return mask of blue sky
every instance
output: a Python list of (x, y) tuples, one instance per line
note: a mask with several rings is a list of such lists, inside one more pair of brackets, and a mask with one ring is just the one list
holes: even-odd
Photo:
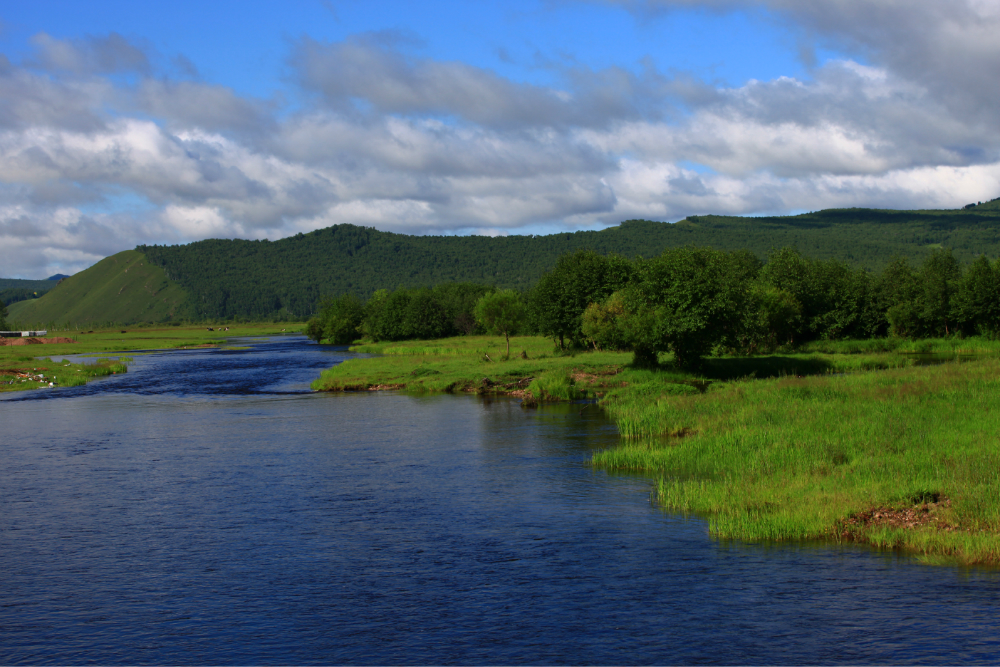
[(183, 243), (209, 237), (276, 238), (344, 222), (416, 234), (514, 234), (602, 228), (634, 217), (674, 221), (691, 214), (789, 213), (837, 206), (954, 207), (1000, 195), (1000, 129), (996, 83), (1000, 68), (1000, 4), (994, 0), (930, 1), (657, 0), (514, 2), (302, 2), (280, 5), (258, 2), (49, 2), (8, 4), (0, 13), (0, 276), (33, 278), (80, 270), (109, 254), (142, 243)]
[(146, 42), (166, 58), (182, 55), (193, 63), (205, 79), (226, 85), (243, 94), (264, 97), (286, 89), (288, 43), (304, 34), (318, 40), (340, 41), (365, 32), (397, 33), (411, 51), (438, 60), (455, 60), (493, 70), (513, 80), (543, 85), (554, 83), (552, 75), (539, 61), (578, 63), (597, 69), (617, 65), (633, 68), (649, 57), (661, 68), (687, 70), (703, 78), (735, 87), (753, 78), (766, 80), (782, 76), (807, 77), (794, 37), (775, 15), (762, 9), (721, 13), (693, 7), (664, 14), (636, 14), (614, 5), (533, 2), (392, 2), (340, 3), (305, 0), (280, 7), (262, 2), (93, 3), (65, 2), (18, 3), (4, 11), (3, 39), (8, 57), (24, 57), (32, 54), (31, 38), (41, 31), (61, 40), (116, 32), (139, 43)]

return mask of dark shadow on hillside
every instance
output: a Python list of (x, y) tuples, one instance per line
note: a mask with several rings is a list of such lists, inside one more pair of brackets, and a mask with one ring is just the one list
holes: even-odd
[(759, 357), (710, 358), (704, 360), (702, 374), (707, 378), (715, 380), (730, 380), (748, 377), (761, 378), (814, 375), (827, 373), (833, 368), (833, 364), (827, 360), (818, 358), (801, 358), (778, 356)]

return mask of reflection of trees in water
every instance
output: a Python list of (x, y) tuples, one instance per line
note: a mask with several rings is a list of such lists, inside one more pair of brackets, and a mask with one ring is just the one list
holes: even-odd
[(480, 422), (484, 433), (483, 446), (489, 448), (516, 448), (528, 451), (538, 446), (540, 455), (564, 453), (568, 447), (579, 450), (581, 454), (616, 445), (620, 442), (617, 430), (600, 406), (592, 402), (563, 402), (543, 403), (536, 407), (526, 408), (516, 399), (505, 397), (479, 396)]

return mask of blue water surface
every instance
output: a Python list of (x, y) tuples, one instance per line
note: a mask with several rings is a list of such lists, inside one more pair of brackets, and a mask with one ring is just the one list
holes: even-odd
[(586, 464), (591, 453), (617, 442), (616, 430), (592, 404), (522, 409), (517, 401), (446, 395), (414, 397), (396, 393), (316, 394), (307, 389), (320, 370), (355, 355), (295, 337), (239, 341), (250, 349), (177, 351), (136, 356), (129, 372), (76, 388), (7, 394), (0, 402), (3, 431), (0, 453), (0, 663), (9, 664), (745, 664), (986, 663), (1000, 660), (1000, 578), (994, 570), (927, 566), (905, 557), (855, 546), (744, 544), (712, 540), (704, 520), (663, 513), (649, 502), (650, 479), (595, 471)]

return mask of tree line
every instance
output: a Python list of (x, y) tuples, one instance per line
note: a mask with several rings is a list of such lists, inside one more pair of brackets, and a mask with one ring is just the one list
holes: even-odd
[[(637, 365), (655, 364), (659, 352), (673, 352), (678, 366), (695, 367), (709, 353), (758, 354), (789, 348), (812, 340), (863, 339), (893, 335), (908, 338), (979, 335), (1000, 337), (1000, 264), (980, 256), (963, 268), (950, 249), (933, 250), (919, 265), (898, 257), (878, 272), (855, 268), (842, 261), (809, 259), (790, 247), (775, 251), (763, 262), (750, 251), (724, 251), (698, 247), (671, 248), (647, 260), (581, 250), (564, 255), (526, 292), (507, 291), (506, 333), (535, 333), (551, 337), (560, 348), (589, 347), (632, 351)], [(365, 302), (352, 295), (326, 299), (318, 315), (308, 322), (307, 333), (314, 339), (346, 344), (360, 337), (386, 341), (480, 333), (499, 326), (476, 309), (497, 289), (472, 283), (446, 283), (432, 288), (381, 290)]]
[(8, 288), (4, 289), (0, 289), (0, 301), (3, 301), (7, 306), (17, 302), (32, 299), (39, 298), (48, 292), (48, 289), (38, 290), (27, 288)]

